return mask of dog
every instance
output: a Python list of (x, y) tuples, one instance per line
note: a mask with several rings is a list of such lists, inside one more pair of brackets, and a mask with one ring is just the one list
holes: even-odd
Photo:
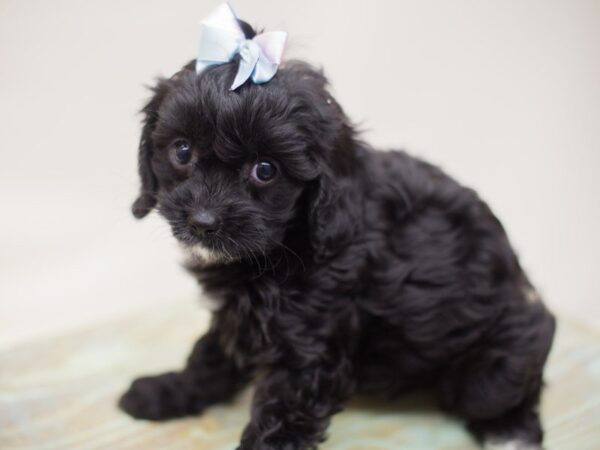
[[(523, 271), (499, 220), (473, 190), (464, 187), (437, 167), (401, 151), (378, 152), (365, 143), (330, 92), (323, 72), (300, 60), (283, 63), (272, 80), (263, 84), (246, 83), (234, 91), (229, 89), (240, 61), (238, 56), (229, 63), (213, 66), (197, 74), (192, 61), (169, 79), (159, 79), (145, 108), (139, 151), (141, 191), (132, 208), (134, 216), (141, 219), (156, 207), (189, 257), (186, 266), (215, 304), (209, 331), (197, 341), (183, 371), (136, 379), (120, 400), (120, 408), (135, 418), (161, 420), (199, 414), (211, 405), (231, 399), (250, 382), (255, 384), (250, 421), (242, 435), (239, 449), (281, 450), (314, 449), (323, 441), (330, 420), (356, 392), (391, 397), (423, 388), (432, 391), (443, 409), (463, 419), (479, 443), (495, 448), (541, 448), (543, 433), (537, 409), (542, 387), (543, 368), (552, 343), (556, 322)], [(249, 40), (256, 33), (245, 21), (239, 23)]]

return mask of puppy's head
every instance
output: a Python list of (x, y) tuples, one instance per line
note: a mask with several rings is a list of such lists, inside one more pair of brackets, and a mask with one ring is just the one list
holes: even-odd
[[(154, 95), (143, 110), (144, 122), (139, 149), (139, 172), (142, 184), (141, 192), (132, 209), (135, 216), (141, 219), (156, 207), (171, 225), (174, 236), (192, 253), (209, 263), (241, 259), (268, 252), (283, 241), (286, 231), (292, 223), (306, 219), (315, 227), (323, 228), (324, 212), (332, 207), (335, 176), (344, 171), (346, 156), (339, 154), (352, 133), (343, 112), (327, 91), (327, 82), (323, 75), (306, 64), (294, 62), (283, 65), (271, 81), (259, 85), (248, 82), (233, 92), (229, 88), (236, 74), (238, 61), (211, 67), (196, 75), (193, 61), (169, 79), (161, 79), (153, 89)], [(250, 37), (253, 32), (245, 27)]]

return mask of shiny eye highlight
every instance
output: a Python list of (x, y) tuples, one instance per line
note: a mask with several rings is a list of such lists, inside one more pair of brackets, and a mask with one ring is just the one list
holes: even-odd
[(271, 162), (267, 160), (259, 160), (253, 167), (251, 171), (251, 177), (256, 183), (261, 184), (265, 184), (269, 182), (274, 179), (277, 174), (277, 169), (275, 165)]
[(177, 140), (173, 145), (173, 152), (174, 158), (178, 164), (183, 165), (187, 165), (192, 159), (193, 154), (191, 146), (189, 142), (183, 139), (181, 140)]

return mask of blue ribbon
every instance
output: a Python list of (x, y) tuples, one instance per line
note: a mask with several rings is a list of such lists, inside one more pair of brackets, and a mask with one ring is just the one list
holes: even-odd
[(257, 35), (251, 39), (246, 39), (242, 30), (231, 7), (226, 3), (221, 5), (211, 14), (201, 22), (201, 34), (198, 55), (196, 62), (196, 72), (199, 73), (209, 66), (228, 63), (239, 53), (240, 59), (237, 74), (229, 90), (235, 90), (249, 79), (258, 84), (270, 81), (276, 73), (282, 58), (287, 38), (287, 33), (280, 31), (265, 32)]

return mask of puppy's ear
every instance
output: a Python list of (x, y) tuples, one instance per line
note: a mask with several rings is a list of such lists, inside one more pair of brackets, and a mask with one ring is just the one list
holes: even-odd
[(150, 100), (142, 110), (144, 116), (143, 121), (143, 125), (140, 139), (138, 157), (138, 171), (141, 181), (141, 188), (139, 196), (132, 205), (132, 213), (137, 219), (145, 217), (152, 210), (156, 203), (156, 195), (158, 188), (157, 181), (151, 165), (153, 150), (152, 133), (154, 130), (158, 117), (158, 110), (168, 91), (168, 80), (161, 79), (152, 90), (154, 94)]
[(316, 259), (329, 258), (346, 246), (361, 226), (361, 213), (356, 191), (357, 143), (354, 130), (342, 109), (328, 90), (328, 81), (322, 72), (303, 62), (294, 61), (286, 63), (281, 72), (281, 78), (286, 85), (294, 121), (307, 138), (307, 147), (317, 166), (318, 175), (313, 181), (308, 193), (308, 220), (310, 240)]
[(335, 175), (328, 168), (315, 180), (309, 195), (308, 218), (310, 243), (315, 255), (315, 260), (322, 260), (332, 257), (341, 249), (346, 247), (354, 235), (359, 231), (361, 226), (360, 213), (356, 199), (355, 184), (350, 177)]

